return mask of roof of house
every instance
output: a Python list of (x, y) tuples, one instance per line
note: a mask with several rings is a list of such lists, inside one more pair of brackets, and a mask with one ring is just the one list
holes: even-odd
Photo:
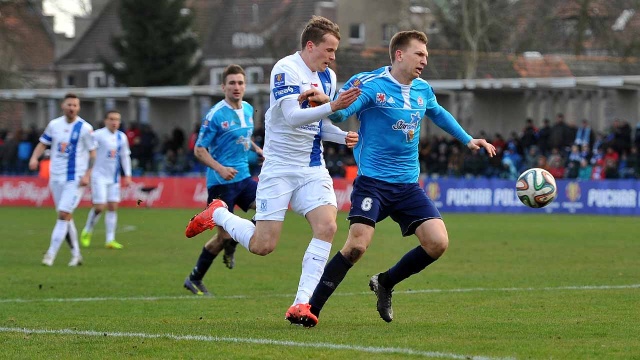
[(41, 71), (52, 70), (52, 65), (54, 57), (54, 37), (52, 29), (50, 29), (40, 9), (27, 0), (16, 0), (18, 1), (0, 2), (0, 28), (5, 34), (0, 39), (9, 43), (16, 55), (17, 64), (21, 71)]

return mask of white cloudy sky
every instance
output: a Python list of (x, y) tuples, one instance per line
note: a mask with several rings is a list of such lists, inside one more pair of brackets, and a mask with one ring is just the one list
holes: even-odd
[(86, 15), (86, 11), (90, 11), (90, 0), (43, 0), (43, 10), (46, 15), (54, 15), (54, 31), (60, 33), (64, 33), (69, 37), (74, 35), (73, 16)]

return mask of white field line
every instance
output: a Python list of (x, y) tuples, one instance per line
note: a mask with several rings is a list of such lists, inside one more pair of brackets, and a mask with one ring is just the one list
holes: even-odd
[[(293, 297), (293, 294), (263, 294), (259, 295), (232, 295), (207, 297), (190, 295), (180, 296), (162, 296), (130, 297), (100, 297), (78, 298), (56, 298), (34, 299), (22, 299), (18, 298), (10, 299), (0, 299), (0, 303), (23, 303), (46, 302), (82, 302), (105, 301), (148, 301), (193, 299), (197, 300), (202, 299), (243, 299), (271, 297)], [(502, 288), (469, 288), (447, 289), (434, 289), (394, 291), (394, 294), (414, 294), (437, 293), (456, 293), (479, 292), (521, 292), (544, 291), (575, 291), (600, 290), (640, 289), (640, 284), (632, 284), (628, 285), (597, 285), (575, 286), (548, 287)], [(345, 293), (335, 292), (333, 296), (357, 296), (369, 294), (371, 292)]]
[(156, 334), (139, 333), (117, 332), (107, 332), (87, 330), (86, 331), (66, 329), (55, 330), (0, 327), (0, 332), (11, 333), (23, 333), (28, 335), (37, 334), (70, 335), (104, 337), (134, 338), (153, 339), (165, 339), (181, 341), (215, 342), (281, 346), (292, 347), (311, 348), (333, 350), (343, 350), (367, 353), (380, 354), (393, 354), (410, 355), (435, 358), (456, 359), (464, 360), (468, 359), (481, 360), (493, 360), (514, 359), (512, 358), (505, 358), (465, 355), (450, 353), (426, 351), (422, 351), (408, 348), (386, 347), (377, 347), (341, 344), (309, 342), (298, 342), (267, 339), (251, 338), (224, 337), (196, 335)]

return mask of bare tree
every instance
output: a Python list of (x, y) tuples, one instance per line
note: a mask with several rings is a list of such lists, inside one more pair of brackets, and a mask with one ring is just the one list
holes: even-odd
[(469, 0), (455, 0), (451, 1), (433, 0), (434, 13), (444, 30), (449, 37), (448, 41), (454, 49), (460, 50), (467, 54), (463, 57), (464, 69), (463, 78), (476, 78), (479, 53), (485, 51), (500, 51), (508, 47), (511, 30), (515, 23), (513, 15), (516, 8), (513, 0), (489, 0), (485, 1)]

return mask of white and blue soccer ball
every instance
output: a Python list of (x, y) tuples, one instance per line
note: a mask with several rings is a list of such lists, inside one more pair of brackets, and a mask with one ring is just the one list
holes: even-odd
[(546, 206), (552, 202), (557, 196), (557, 188), (555, 178), (546, 170), (539, 168), (532, 168), (524, 171), (518, 178), (516, 184), (516, 193), (521, 202), (527, 206), (533, 208), (541, 208)]

